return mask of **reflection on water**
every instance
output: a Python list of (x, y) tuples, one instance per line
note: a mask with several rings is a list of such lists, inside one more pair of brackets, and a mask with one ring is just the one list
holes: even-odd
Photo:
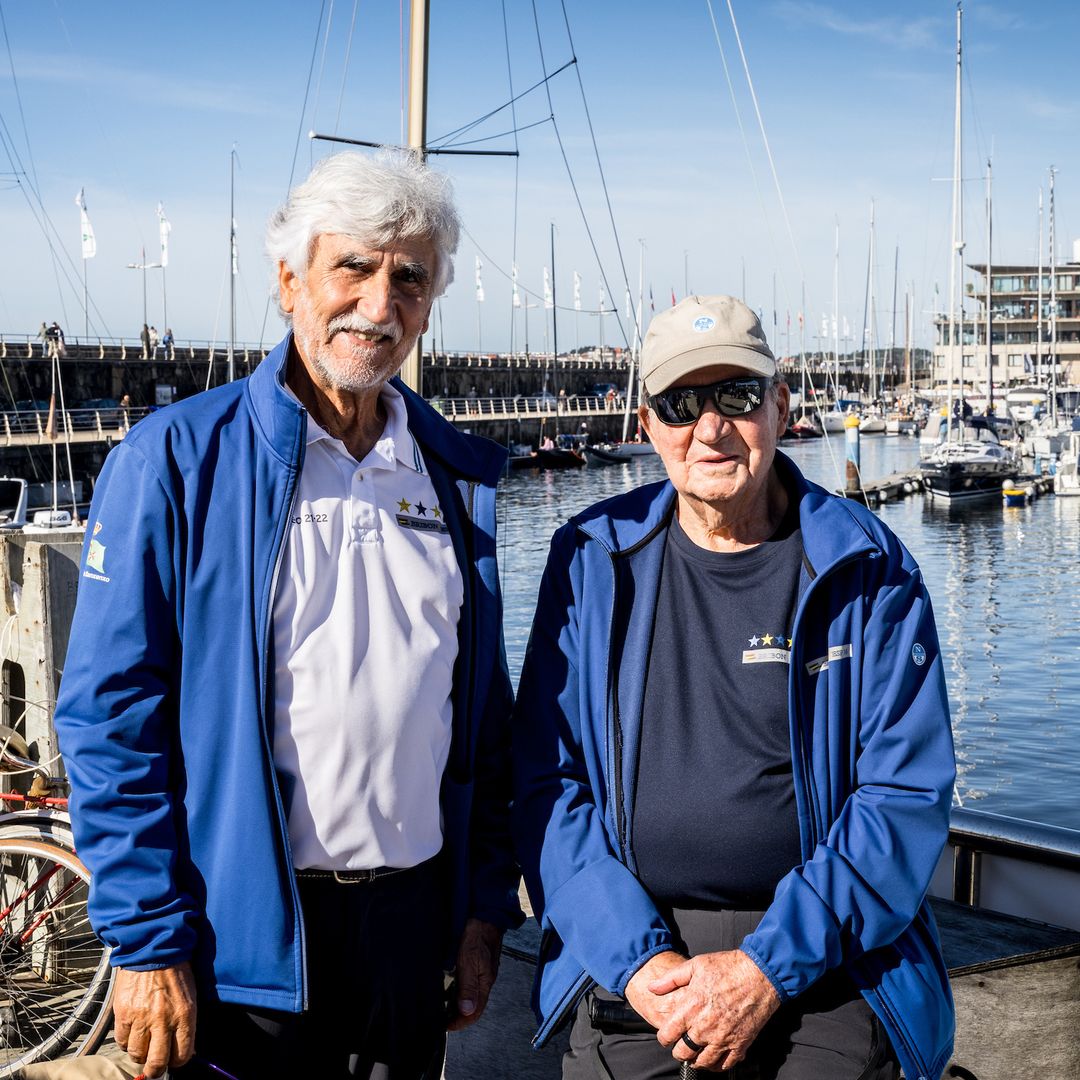
[[(946, 667), (958, 762), (957, 798), (965, 805), (1080, 829), (1080, 499), (1045, 497), (1024, 508), (1007, 508), (995, 503), (954, 509), (917, 495), (883, 505), (880, 514), (920, 562), (933, 600)], [(551, 533), (570, 516), (594, 502), (665, 475), (657, 458), (638, 459), (628, 465), (578, 471), (512, 474), (504, 481), (500, 499), (500, 562), (505, 599), (508, 661), (517, 681)], [(913, 438), (863, 437), (861, 449), (863, 475), (872, 478), (916, 467), (919, 451)], [(833, 489), (843, 484), (843, 442), (834, 438), (784, 447), (810, 478)]]

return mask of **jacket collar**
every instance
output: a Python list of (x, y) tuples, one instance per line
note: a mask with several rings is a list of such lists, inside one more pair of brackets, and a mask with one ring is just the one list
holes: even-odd
[[(465, 479), (496, 483), (508, 453), (492, 441), (462, 434), (423, 399), (395, 377), (389, 383), (404, 397), (410, 432), (421, 446), (424, 454), (437, 456), (444, 466)], [(305, 410), (285, 388), (285, 377), (292, 340), (291, 330), (265, 358), (248, 380), (250, 400), (259, 425), (274, 451), (282, 460), (290, 461), (295, 451), (298, 426)]]
[[(815, 574), (819, 574), (841, 561), (856, 555), (882, 551), (881, 528), (875, 516), (864, 508), (836, 496), (806, 479), (791, 459), (778, 450), (773, 462), (790, 494), (797, 500), (805, 555)], [(676, 493), (669, 480), (640, 487), (629, 493), (599, 503), (571, 519), (572, 524), (613, 553), (628, 554), (666, 528), (675, 504)]]

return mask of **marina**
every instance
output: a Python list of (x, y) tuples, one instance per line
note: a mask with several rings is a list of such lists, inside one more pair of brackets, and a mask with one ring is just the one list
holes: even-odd
[[(631, 36), (609, 24), (605, 7), (573, 14), (588, 30), (575, 43), (565, 5), (531, 9), (538, 61), (524, 62), (520, 26), (527, 12), (490, 9), (489, 26), (466, 32), (468, 19), (435, 48), (442, 93), (429, 95), (449, 135), (428, 136), (429, 3), (411, 3), (407, 95), (405, 8), (394, 11), (401, 54), (381, 77), (401, 90), (390, 122), (375, 120), (378, 49), (369, 47), (363, 93), (346, 92), (357, 3), (341, 70), (336, 113), (321, 99), (333, 4), (319, 10), (295, 148), (283, 148), (279, 86), (239, 103), (230, 136), (227, 230), (223, 191), (210, 191), (186, 167), (206, 168), (206, 142), (224, 160), (222, 129), (189, 143), (165, 115), (136, 132), (143, 168), (125, 166), (146, 201), (145, 162), (169, 160), (180, 244), (166, 296), (170, 224), (157, 202), (160, 257), (116, 210), (128, 194), (92, 175), (103, 238), (122, 236), (140, 261), (124, 265), (105, 240), (108, 266), (141, 275), (142, 333), (112, 334), (107, 320), (137, 327), (130, 293), (105, 266), (78, 193), (82, 281), (66, 250), (57, 256), (18, 85), (14, 55), (7, 50), (27, 161), (5, 133), (11, 184), (31, 193), (32, 218), (45, 237), (4, 220), (27, 267), (48, 247), (67, 341), (56, 322), (32, 332), (52, 286), (36, 285), (31, 301), (0, 293), (0, 795), (23, 803), (7, 815), (7, 876), (0, 874), (0, 921), (23, 908), (42, 912), (9, 934), (5, 960), (24, 965), (0, 992), (0, 1076), (18, 1076), (41, 1033), (18, 1023), (25, 1002), (56, 1027), (42, 1056), (81, 1052), (72, 1030), (90, 1018), (86, 1048), (108, 1028), (112, 970), (85, 920), (88, 873), (74, 853), (53, 715), (78, 585), (86, 511), (97, 473), (110, 450), (151, 412), (256, 371), (280, 333), (245, 247), (281, 194), (286, 149), (292, 152), (291, 186), (304, 132), (312, 160), (325, 146), (375, 147), (382, 141), (437, 154), (513, 159), (513, 180), (503, 162), (450, 169), (467, 194), (455, 285), (425, 316), (422, 341), (401, 371), (451, 425), (510, 451), (496, 501), (507, 660), (516, 690), (550, 537), (571, 516), (597, 501), (664, 478), (663, 463), (636, 427), (635, 374), (651, 316), (696, 291), (739, 293), (767, 327), (779, 369), (798, 404), (780, 447), (810, 479), (846, 498), (866, 503), (907, 546), (921, 567), (936, 611), (958, 761), (950, 834), (929, 888), (958, 1013), (955, 1055), (945, 1075), (956, 1080), (1073, 1080), (1080, 1075), (1080, 240), (1062, 239), (1057, 173), (1077, 191), (1076, 174), (1042, 159), (1059, 160), (1069, 126), (1044, 101), (1031, 103), (1013, 132), (1036, 128), (1053, 114), (1054, 124), (1037, 149), (993, 162), (976, 126), (978, 176), (965, 152), (960, 4), (956, 5), (947, 300), (933, 279), (941, 272), (942, 221), (923, 220), (923, 261), (891, 249), (892, 303), (877, 238), (893, 228), (907, 243), (901, 205), (933, 173), (940, 174), (945, 126), (934, 108), (945, 100), (953, 8), (868, 21), (851, 8), (839, 21), (820, 4), (775, 4), (770, 27), (748, 5), (741, 11), (772, 132), (783, 131), (778, 172), (734, 8), (707, 3), (708, 20), (657, 22)], [(538, 1054), (529, 1002), (541, 931), (532, 917), (502, 943), (502, 973), (484, 1024), (451, 1038), (443, 1080), (550, 1080), (566, 1045), (565, 1029)], [(787, 83), (787, 98), (773, 97), (826, 32), (856, 35), (871, 48), (845, 49), (820, 66), (823, 87), (830, 65), (845, 75), (833, 96), (850, 100), (850, 77), (877, 98), (876, 114), (853, 140), (823, 114), (809, 124), (794, 106), (817, 87)], [(671, 120), (690, 100), (713, 115), (715, 87), (675, 73), (723, 70), (754, 184), (735, 181), (732, 146)], [(1031, 227), (1007, 233), (1010, 251), (996, 263), (993, 232), (1004, 201), (1018, 217), (1017, 161), (1049, 185)], [(779, 208), (767, 208), (730, 71), (746, 79)], [(863, 146), (888, 129), (889, 145), (853, 168), (838, 160), (818, 178), (822, 132)], [(667, 169), (650, 174), (639, 155), (612, 154), (627, 100), (634, 103), (633, 134), (646, 133)], [(994, 25), (1012, 45), (1027, 29), (1019, 14), (976, 13), (983, 49)], [(566, 88), (558, 76), (574, 68), (586, 125), (565, 142)], [(72, 136), (50, 170), (75, 187), (68, 161), (92, 171), (93, 152)], [(964, 185), (985, 184), (985, 233), (965, 226)], [(237, 98), (236, 87), (189, 91), (209, 113)], [(585, 83), (603, 85), (605, 123), (594, 129)], [(484, 61), (505, 44), (506, 85), (491, 83)], [(181, 311), (201, 338), (175, 340), (168, 319)], [(83, 576), (102, 575), (105, 548), (92, 540)], [(940, 125), (934, 168), (919, 157), (933, 120)], [(177, 57), (203, 45), (205, 32), (168, 41)], [(617, 224), (604, 166), (630, 215)], [(76, 929), (56, 947), (49, 934), (74, 914)], [(160, 271), (160, 307), (148, 299), (147, 271)], [(863, 209), (869, 200), (869, 251), (862, 277)], [(764, 50), (794, 35), (787, 63)], [(266, 27), (242, 27), (264, 56)], [(238, 151), (234, 128), (251, 124), (251, 142)], [(903, 98), (904, 124), (880, 121)], [(574, 142), (592, 151), (586, 180)], [(636, 236), (636, 277), (628, 270), (629, 236)], [(900, 77), (899, 57), (916, 53), (919, 62)], [(791, 251), (773, 235), (782, 216)], [(1007, 187), (994, 210), (992, 178)]]

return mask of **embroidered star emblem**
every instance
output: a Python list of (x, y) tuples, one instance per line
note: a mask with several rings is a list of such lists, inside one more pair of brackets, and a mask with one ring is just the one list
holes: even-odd
[(787, 639), (788, 649), (792, 648), (793, 644), (793, 639), (789, 638)]
[(773, 643), (773, 636), (769, 634), (765, 634), (762, 638), (762, 644), (768, 646)]
[(420, 501), (416, 505), (416, 513), (420, 516), (426, 516), (428, 508), (424, 506)]
[(399, 505), (399, 511), (403, 512), (407, 512), (411, 509), (411, 504), (408, 500), (404, 499), (399, 500), (398, 507)]
[(755, 635), (749, 639), (749, 645), (752, 647), (756, 647), (760, 642), (760, 638)]
[(776, 640), (777, 644), (782, 647), (784, 646), (786, 640), (785, 635), (781, 634), (776, 636)]
[(432, 512), (434, 517), (437, 519), (442, 519), (442, 514), (440, 507), (435, 507)]

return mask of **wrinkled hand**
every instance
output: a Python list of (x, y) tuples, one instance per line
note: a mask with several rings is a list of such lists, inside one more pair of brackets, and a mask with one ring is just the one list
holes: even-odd
[(686, 958), (677, 952), (669, 950), (656, 954), (643, 964), (627, 983), (624, 996), (633, 1009), (645, 1020), (654, 1027), (661, 1028), (677, 1004), (677, 995), (657, 996), (651, 989), (651, 984), (664, 979), (670, 972), (681, 969), (686, 962)]
[(469, 919), (464, 930), (457, 957), (457, 988), (456, 1015), (447, 1025), (449, 1031), (459, 1031), (476, 1022), (484, 1011), (492, 988), (497, 976), (501, 954), (502, 930), (490, 924), (477, 919)]
[[(754, 1040), (781, 1003), (776, 990), (750, 957), (740, 950), (700, 954), (649, 984), (648, 990), (655, 995), (672, 995), (678, 1000), (657, 1033), (658, 1042), (671, 1048), (675, 1058), (692, 1062), (695, 1068), (713, 1071), (729, 1069), (743, 1059)], [(681, 1040), (684, 1033), (706, 1048), (698, 1055)]]
[(161, 1076), (168, 1067), (178, 1067), (186, 1063), (193, 1055), (196, 1020), (195, 984), (190, 965), (186, 962), (177, 966), (149, 971), (117, 970), (113, 1006), (115, 1040), (137, 1064), (144, 1065), (144, 1075), (149, 1078)]

